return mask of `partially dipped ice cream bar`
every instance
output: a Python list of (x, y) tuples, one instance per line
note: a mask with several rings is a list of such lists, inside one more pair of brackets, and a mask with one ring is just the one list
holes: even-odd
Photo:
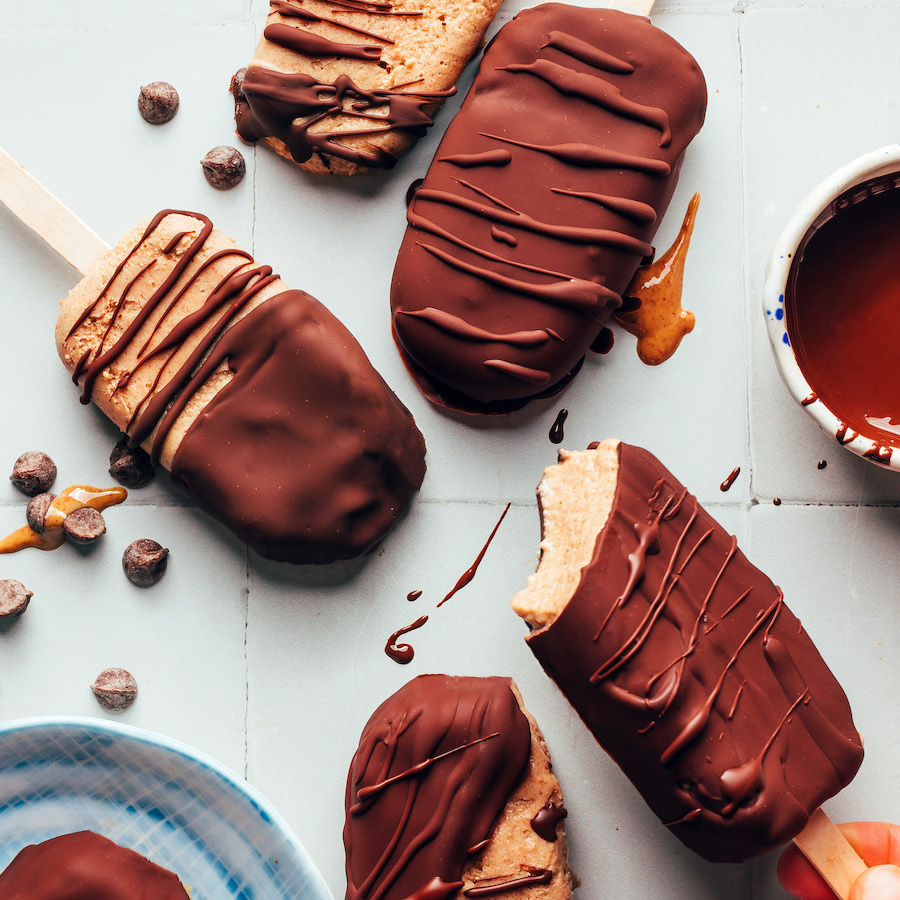
[(189, 895), (175, 874), (155, 864), (138, 853), (93, 832), (84, 831), (59, 836), (23, 848), (0, 876), (0, 899), (7, 900), (26, 898), (30, 900), (188, 900)]
[(512, 606), (530, 625), (529, 646), (599, 741), (622, 768), (663, 823), (688, 846), (712, 861), (740, 861), (797, 837), (819, 805), (851, 781), (862, 761), (862, 748), (845, 695), (775, 585), (740, 552), (736, 543), (664, 466), (646, 450), (616, 441), (606, 441), (583, 452), (561, 452), (559, 464), (547, 469), (538, 491), (543, 533), (540, 565)]
[(100, 259), (63, 302), (57, 325), (58, 353), (81, 387), (83, 403), (91, 399), (137, 444), (141, 444), (189, 491), (197, 503), (263, 556), (298, 563), (320, 563), (362, 555), (383, 537), (405, 510), (424, 477), (424, 442), (411, 416), (373, 368), (353, 336), (321, 303), (302, 291), (290, 290), (268, 266), (260, 265), (201, 214), (166, 210), (132, 231)]
[(423, 675), (406, 684), (375, 711), (364, 730), (347, 779), (345, 840), (348, 900), (438, 900), (504, 896), (511, 891), (518, 900), (570, 900), (573, 884), (568, 864), (562, 797), (541, 732), (522, 704), (517, 688), (510, 679)]
[(561, 389), (577, 371), (584, 356), (602, 330), (641, 261), (651, 253), (650, 243), (673, 193), (686, 148), (705, 120), (706, 86), (698, 64), (684, 48), (645, 19), (620, 12), (547, 3), (522, 12), (493, 39), (463, 107), (450, 126), (408, 211), (408, 226), (394, 272), (392, 287), (393, 328), (402, 357), (425, 394), (436, 403), (475, 412), (504, 412)]
[(444, 98), (454, 92), (456, 79), (477, 48), (486, 29), (500, 5), (500, 0), (454, 4), (423, 0), (270, 0), (267, 22), (251, 65), (232, 81), (238, 134), (247, 141), (261, 140), (305, 170), (318, 173), (349, 174), (371, 168), (392, 168), (398, 158), (432, 123), (432, 116)]

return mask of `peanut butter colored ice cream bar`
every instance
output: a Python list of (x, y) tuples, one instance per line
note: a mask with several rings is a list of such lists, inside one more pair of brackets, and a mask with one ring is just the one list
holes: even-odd
[(646, 450), (610, 439), (583, 452), (560, 452), (560, 463), (547, 469), (538, 490), (543, 532), (540, 564), (512, 605), (531, 627), (528, 645), (601, 744), (625, 772), (663, 823), (690, 848), (712, 861), (741, 861), (796, 837), (820, 805), (852, 780), (862, 760), (862, 746), (844, 693), (799, 622), (785, 605), (781, 591), (739, 551), (735, 542), (666, 468)]
[(402, 357), (425, 395), (438, 404), (473, 412), (505, 412), (561, 389), (574, 376), (643, 259), (672, 196), (687, 146), (704, 122), (707, 88), (697, 63), (683, 47), (645, 19), (621, 12), (547, 3), (521, 12), (492, 40), (469, 95), (450, 126), (408, 211), (408, 226), (395, 268), (392, 286), (393, 329)]
[(347, 900), (460, 900), (497, 895), (525, 900), (570, 900), (573, 886), (568, 863), (562, 797), (541, 732), (524, 708), (518, 691), (511, 679), (423, 675), (409, 682), (377, 709), (365, 727), (348, 775), (344, 837), (348, 881)]
[(361, 555), (371, 549), (401, 516), (424, 477), (424, 442), (411, 416), (379, 376), (352, 335), (321, 303), (302, 291), (290, 290), (268, 266), (259, 264), (201, 214), (166, 210), (127, 234), (63, 300), (56, 331), (59, 354), (82, 390), (82, 403), (91, 400), (137, 445), (143, 445), (189, 492), (197, 503), (263, 556), (296, 563), (322, 563)]
[(270, 13), (250, 68), (240, 71), (232, 83), (238, 134), (247, 141), (261, 140), (305, 170), (318, 173), (351, 174), (371, 168), (392, 168), (398, 158), (432, 123), (432, 116), (444, 98), (454, 92), (457, 77), (479, 46), (501, 0), (456, 0), (450, 3), (425, 0), (270, 0)]

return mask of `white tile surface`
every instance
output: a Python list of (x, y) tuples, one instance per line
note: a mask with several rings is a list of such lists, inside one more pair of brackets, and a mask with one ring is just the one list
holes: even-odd
[[(429, 407), (409, 380), (390, 340), (386, 290), (403, 227), (405, 189), (421, 175), (464, 91), (446, 105), (431, 133), (391, 173), (335, 183), (307, 177), (268, 152), (247, 150), (248, 178), (234, 192), (217, 193), (205, 185), (198, 161), (212, 145), (235, 142), (227, 86), (231, 73), (250, 59), (266, 5), (265, 0), (158, 0), (152, 5), (50, 2), (43, 4), (39, 29), (25, 3), (0, 2), (0, 54), (8, 74), (0, 142), (108, 241), (163, 206), (202, 209), (296, 286), (321, 297), (355, 333), (375, 364), (414, 413), (429, 445), (429, 471), (421, 496), (399, 527), (369, 561), (320, 569), (280, 567), (253, 557), (160, 477), (107, 516), (110, 531), (98, 548), (0, 557), (0, 577), (18, 577), (36, 593), (27, 615), (0, 633), (0, 718), (49, 713), (102, 715), (86, 685), (108, 664), (131, 667), (140, 681), (141, 697), (122, 719), (187, 741), (245, 774), (284, 814), (316, 859), (336, 897), (344, 895), (341, 833), (345, 772), (364, 721), (389, 692), (422, 671), (513, 675), (544, 730), (565, 792), (573, 862), (586, 897), (782, 899), (773, 871), (775, 854), (745, 866), (707, 865), (666, 835), (613, 763), (604, 757), (528, 652), (508, 601), (534, 567), (539, 531), (533, 488), (556, 452), (546, 435), (559, 407), (569, 408), (565, 445), (576, 447), (612, 434), (654, 450), (744, 543), (749, 555), (778, 581), (848, 691), (868, 757), (856, 781), (829, 805), (836, 817), (900, 820), (895, 751), (900, 741), (894, 686), (900, 677), (897, 540), (900, 479), (839, 449), (792, 404), (774, 369), (763, 328), (758, 296), (768, 249), (796, 203), (823, 176), (855, 155), (896, 139), (898, 81), (900, 9), (894, 0), (659, 0), (654, 20), (696, 54), (710, 85), (707, 123), (693, 145), (657, 245), (666, 247), (694, 190), (703, 196), (686, 275), (686, 302), (699, 323), (671, 361), (653, 370), (638, 363), (630, 337), (620, 332), (612, 355), (591, 359), (564, 395), (499, 422), (459, 422)], [(0, 207), (0, 413), (0, 473), (25, 449), (45, 449), (58, 461), (61, 485), (79, 481), (107, 484), (106, 460), (117, 434), (97, 412), (80, 406), (52, 346), (56, 302), (75, 283), (74, 273)], [(172, 549), (170, 571), (157, 587), (138, 591), (118, 571), (121, 548), (138, 536), (156, 537)], [(167, 79), (181, 91), (182, 109), (171, 124), (155, 128), (139, 119), (134, 104), (141, 83)], [(433, 606), (469, 566), (508, 500), (514, 503), (473, 583), (438, 611)], [(401, 668), (382, 653), (386, 635), (427, 612), (432, 619), (410, 637), (417, 657)], [(21, 523), (25, 501), (5, 480), (0, 483), (0, 531)], [(727, 495), (718, 485), (739, 464), (743, 471)], [(497, 18), (502, 23), (525, 3), (515, 0)], [(416, 587), (425, 592), (415, 604), (405, 598)]]

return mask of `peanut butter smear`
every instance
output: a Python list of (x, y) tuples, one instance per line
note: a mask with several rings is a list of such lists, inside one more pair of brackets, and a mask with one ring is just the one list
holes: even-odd
[(46, 515), (44, 533), (40, 534), (28, 525), (24, 525), (10, 534), (0, 541), (0, 554), (13, 553), (31, 546), (43, 550), (54, 550), (61, 546), (65, 540), (63, 525), (66, 516), (80, 508), (87, 507), (100, 511), (123, 502), (127, 496), (127, 491), (120, 487), (104, 489), (86, 485), (71, 485), (55, 497)]
[(615, 313), (614, 318), (625, 330), (638, 338), (637, 351), (640, 359), (647, 365), (658, 365), (671, 357), (680, 345), (682, 338), (693, 330), (696, 321), (693, 313), (681, 307), (684, 266), (694, 226), (700, 195), (696, 192), (690, 202), (681, 228), (675, 242), (663, 256), (653, 262), (638, 268), (623, 297), (640, 299), (640, 306), (635, 310)]

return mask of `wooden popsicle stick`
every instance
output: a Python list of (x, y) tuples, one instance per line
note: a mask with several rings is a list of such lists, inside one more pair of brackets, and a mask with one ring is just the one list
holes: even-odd
[(867, 866), (852, 847), (841, 832), (821, 808), (812, 814), (807, 825), (800, 834), (794, 838), (794, 842), (835, 893), (842, 900), (848, 900), (851, 884), (866, 870)]
[(108, 249), (108, 245), (4, 151), (0, 148), (0, 200), (12, 212), (79, 272), (84, 276), (101, 253)]
[(649, 17), (656, 0), (609, 0), (608, 9), (614, 9), (621, 10), (635, 14)]

